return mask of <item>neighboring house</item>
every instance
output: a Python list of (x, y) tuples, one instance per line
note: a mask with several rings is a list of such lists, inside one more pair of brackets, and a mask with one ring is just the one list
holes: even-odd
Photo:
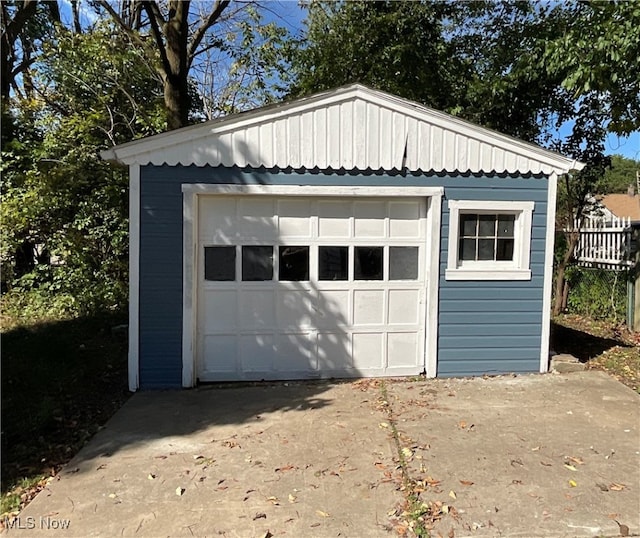
[(583, 164), (400, 98), (356, 84), (316, 95), (231, 116), (125, 144), (103, 152), (103, 158), (130, 166), (130, 296), (129, 388), (190, 387), (201, 381), (416, 375), (458, 376), (547, 371), (557, 176)]
[(599, 201), (602, 206), (606, 211), (609, 216), (609, 221), (613, 220), (613, 217), (620, 219), (629, 219), (631, 224), (640, 224), (640, 196), (635, 194), (631, 188), (627, 194), (608, 194), (601, 197)]

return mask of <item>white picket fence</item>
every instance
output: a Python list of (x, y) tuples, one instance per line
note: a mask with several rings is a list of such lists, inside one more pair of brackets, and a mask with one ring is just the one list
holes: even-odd
[[(622, 270), (635, 265), (630, 255), (630, 249), (632, 237), (631, 219), (627, 217), (620, 218), (616, 217), (605, 219), (597, 217), (574, 221), (574, 230), (579, 230), (580, 234), (578, 243), (574, 252), (574, 258), (579, 266), (617, 270)], [(568, 232), (573, 231), (566, 228)]]

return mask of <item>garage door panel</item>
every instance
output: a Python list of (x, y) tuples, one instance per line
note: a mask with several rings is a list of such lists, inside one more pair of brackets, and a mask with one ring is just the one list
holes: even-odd
[(238, 320), (239, 326), (245, 329), (258, 329), (268, 327), (273, 327), (275, 324), (275, 292), (271, 290), (247, 289), (240, 292), (239, 307), (239, 316)]
[(234, 290), (219, 290), (217, 291), (209, 291), (204, 294), (203, 316), (202, 318), (205, 334), (216, 332), (234, 330), (237, 325), (237, 292)]
[(280, 334), (277, 338), (276, 342), (277, 360), (275, 366), (275, 370), (281, 372), (307, 372), (311, 373), (317, 371), (317, 361), (315, 355), (315, 334), (311, 332), (295, 333)]
[(419, 347), (419, 343), (418, 338), (421, 333), (413, 332), (399, 332), (395, 333), (391, 332), (387, 334), (387, 368), (410, 367), (416, 365), (416, 357), (418, 357)]
[(420, 318), (419, 308), (420, 300), (420, 290), (416, 289), (389, 289), (388, 322), (391, 325), (405, 324), (418, 325)]
[(383, 368), (384, 335), (381, 333), (353, 333), (353, 365), (355, 369), (365, 372), (374, 369), (379, 370)]
[(347, 331), (324, 332), (317, 332), (317, 348), (316, 352), (317, 360), (317, 367), (318, 371), (341, 371), (353, 369), (351, 336)]
[(368, 289), (360, 290), (356, 289), (353, 293), (354, 309), (354, 325), (379, 325), (384, 323), (384, 298), (385, 294), (384, 290)]
[(419, 220), (421, 209), (421, 203), (417, 201), (400, 201), (396, 202), (389, 202), (389, 236), (394, 239), (411, 238), (419, 238), (421, 235), (421, 223)]
[(299, 290), (279, 290), (277, 293), (276, 304), (277, 322), (279, 329), (289, 329), (293, 327), (309, 328), (313, 325), (314, 301), (311, 288)]
[(217, 372), (234, 372), (238, 371), (237, 358), (237, 337), (234, 335), (206, 335), (203, 339), (203, 355), (204, 359), (199, 366), (201, 372), (213, 374)]
[(270, 240), (278, 238), (278, 234), (274, 203), (272, 199), (257, 198), (257, 199), (247, 198), (249, 199), (240, 199), (238, 203), (238, 209), (237, 224), (239, 232), (243, 238), (247, 239), (262, 240)]
[(349, 238), (351, 234), (350, 232), (351, 212), (351, 203), (338, 201), (317, 201), (318, 221), (318, 233), (321, 238)]
[(232, 243), (235, 239), (237, 234), (236, 221), (236, 201), (212, 197), (205, 197), (202, 202), (198, 214), (200, 240), (205, 242), (218, 243)]
[(240, 359), (242, 371), (247, 372), (271, 372), (273, 368), (275, 352), (275, 340), (273, 334), (253, 334), (249, 335), (240, 335)]
[(315, 323), (318, 328), (323, 329), (328, 329), (349, 326), (351, 323), (351, 316), (349, 316), (350, 308), (350, 291), (346, 289), (334, 290), (323, 289), (318, 292), (315, 309)]
[(385, 228), (386, 206), (385, 202), (379, 201), (372, 202), (366, 201), (354, 202), (354, 234), (356, 238), (383, 238), (385, 235)]
[(308, 200), (282, 200), (277, 203), (277, 209), (279, 232), (280, 238), (306, 238), (310, 236), (312, 232), (311, 227), (312, 223), (308, 216), (311, 214), (311, 202)]

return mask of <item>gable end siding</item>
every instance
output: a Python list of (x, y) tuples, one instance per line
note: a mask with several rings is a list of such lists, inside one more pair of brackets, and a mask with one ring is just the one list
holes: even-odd
[[(492, 179), (481, 182), (464, 179), (446, 182), (445, 199), (443, 203), (440, 272), (438, 359), (437, 375), (441, 377), (528, 372), (539, 372), (542, 325), (543, 291), (548, 179)], [(532, 273), (531, 281), (446, 281), (445, 276), (447, 261), (450, 217), (447, 200), (533, 201), (535, 204), (532, 221), (531, 252), (530, 266)]]

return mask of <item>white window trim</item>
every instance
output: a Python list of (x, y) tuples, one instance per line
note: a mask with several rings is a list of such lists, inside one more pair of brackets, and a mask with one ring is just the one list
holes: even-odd
[[(447, 267), (445, 274), (445, 280), (531, 280), (530, 260), (532, 217), (534, 202), (511, 201), (449, 200), (448, 205), (450, 213), (449, 220), (448, 254)], [(459, 262), (459, 225), (461, 212), (516, 214), (516, 220), (514, 230), (514, 261), (484, 261), (466, 262), (461, 266)]]

